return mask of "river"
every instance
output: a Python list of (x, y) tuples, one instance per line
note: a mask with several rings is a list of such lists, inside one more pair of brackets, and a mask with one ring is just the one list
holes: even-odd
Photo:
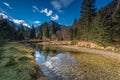
[(120, 62), (114, 59), (105, 58), (105, 57), (99, 55), (91, 54), (80, 52), (72, 52), (64, 51), (57, 49), (53, 48), (50, 46), (39, 45), (35, 45), (35, 54), (34, 54), (37, 64), (39, 64), (45, 76), (49, 78), (47, 79), (54, 80), (120, 80)]

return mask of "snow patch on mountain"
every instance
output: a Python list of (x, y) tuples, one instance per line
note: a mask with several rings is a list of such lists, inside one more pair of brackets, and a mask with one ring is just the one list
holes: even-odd
[(3, 13), (0, 13), (0, 20), (4, 19), (8, 19), (8, 16)]
[(23, 24), (23, 26), (30, 27), (24, 20), (20, 20), (12, 18), (8, 18), (10, 17), (3, 13), (0, 13), (0, 20), (8, 19), (6, 20), (11, 21), (14, 23), (18, 25)]

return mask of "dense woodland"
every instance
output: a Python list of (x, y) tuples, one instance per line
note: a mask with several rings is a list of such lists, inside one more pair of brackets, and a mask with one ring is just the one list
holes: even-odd
[[(43, 23), (43, 24), (35, 28), (33, 24), (31, 28), (25, 26), (21, 23), (20, 25), (16, 26), (16, 24), (9, 20), (3, 18), (3, 15), (0, 15), (0, 39), (15, 41), (32, 39), (49, 40), (77, 40), (88, 41), (103, 45), (108, 45), (113, 43), (114, 42), (119, 42), (120, 40), (120, 0), (113, 0), (111, 3), (99, 10), (96, 9), (95, 4), (96, 0), (83, 0), (80, 13), (80, 18), (79, 20), (75, 19), (74, 22), (75, 23), (71, 26), (67, 27), (64, 25), (59, 24), (53, 21)], [(79, 5), (78, 7), (80, 7)]]
[(78, 39), (87, 41), (91, 41), (99, 44), (106, 45), (115, 41), (119, 41), (120, 39), (120, 0), (113, 0), (110, 4), (103, 8), (98, 11), (96, 11), (95, 6), (95, 0), (86, 0), (86, 1), (84, 0), (82, 4), (81, 16), (80, 20), (75, 20), (73, 27), (74, 33), (73, 31), (74, 35), (74, 39)]

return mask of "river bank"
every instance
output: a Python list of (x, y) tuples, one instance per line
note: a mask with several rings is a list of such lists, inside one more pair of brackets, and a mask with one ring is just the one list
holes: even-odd
[(52, 46), (56, 49), (58, 49), (66, 51), (79, 52), (85, 52), (86, 53), (100, 55), (106, 57), (115, 59), (120, 60), (120, 54), (113, 52), (101, 50), (93, 49), (82, 47), (75, 46), (67, 45), (69, 46), (65, 45), (54, 45)]
[(7, 43), (3, 46), (1, 47), (0, 52), (0, 80), (47, 80), (47, 79), (43, 74), (39, 66), (40, 65), (37, 65), (34, 59), (33, 53), (34, 51), (32, 48), (26, 45), (22, 44), (15, 42), (17, 43)]
[(116, 50), (115, 47), (107, 46), (109, 47), (104, 48), (101, 46), (99, 46), (95, 44), (87, 42), (80, 41), (77, 43), (75, 43), (71, 41), (50, 41), (52, 42), (47, 42), (37, 43), (40, 44), (47, 45), (51, 45), (51, 47), (61, 50), (67, 51), (80, 52), (90, 53), (103, 56), (106, 57), (115, 59), (120, 60), (120, 54), (119, 56), (120, 52), (120, 51), (114, 51)]
[(42, 67), (42, 70), (45, 74), (50, 80), (119, 80), (120, 78), (120, 59), (119, 61), (114, 58), (115, 59), (108, 57), (104, 57), (100, 55), (92, 53), (88, 53), (79, 51), (77, 49), (76, 50), (74, 45), (72, 50), (69, 45), (67, 49), (65, 46), (67, 45), (37, 45), (36, 59), (39, 65), (40, 63)]

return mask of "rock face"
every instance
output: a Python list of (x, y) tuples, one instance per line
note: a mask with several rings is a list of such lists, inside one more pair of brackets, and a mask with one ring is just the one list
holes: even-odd
[(82, 47), (95, 48), (97, 47), (97, 45), (93, 43), (89, 42), (82, 41), (78, 41), (77, 44), (77, 46)]
[(79, 47), (85, 47), (90, 48), (99, 49), (111, 51), (120, 52), (120, 45), (118, 44), (114, 46), (106, 46), (106, 47), (95, 44), (91, 42), (79, 41), (75, 44)]

